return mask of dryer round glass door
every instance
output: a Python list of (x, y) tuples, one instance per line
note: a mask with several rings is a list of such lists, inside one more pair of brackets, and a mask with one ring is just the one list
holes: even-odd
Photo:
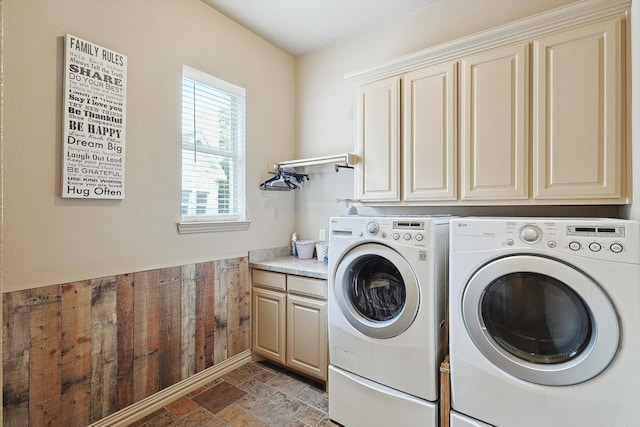
[(517, 377), (534, 383), (548, 385), (566, 385), (580, 383), (597, 375), (607, 367), (617, 352), (620, 331), (616, 313), (612, 304), (599, 285), (584, 273), (560, 261), (532, 255), (514, 255), (492, 261), (475, 272), (467, 284), (463, 295), (462, 308), (466, 327), (474, 342), (486, 357), (503, 370)]
[(417, 279), (412, 269), (406, 260), (394, 250), (384, 245), (372, 243), (365, 243), (351, 249), (342, 257), (337, 266), (334, 281), (334, 294), (341, 312), (350, 324), (361, 333), (373, 338), (389, 338), (399, 335), (411, 325), (418, 311), (420, 294)]

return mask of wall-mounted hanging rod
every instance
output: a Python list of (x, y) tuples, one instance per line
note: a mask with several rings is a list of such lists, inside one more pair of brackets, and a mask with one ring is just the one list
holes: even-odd
[(274, 170), (275, 176), (260, 184), (260, 189), (267, 191), (289, 191), (300, 188), (303, 181), (309, 180), (309, 175), (295, 172), (293, 169), (297, 167), (303, 167), (321, 165), (334, 163), (336, 173), (341, 168), (348, 168), (352, 169), (354, 164), (358, 161), (358, 157), (352, 153), (340, 154), (342, 155), (327, 156), (303, 159), (279, 162), (274, 165)]
[(275, 164), (275, 168), (284, 168), (282, 167), (290, 168), (312, 166), (335, 163), (336, 173), (341, 168), (353, 168), (353, 165), (358, 162), (358, 158), (355, 154), (349, 153), (344, 154), (318, 157), (285, 161), (279, 162)]

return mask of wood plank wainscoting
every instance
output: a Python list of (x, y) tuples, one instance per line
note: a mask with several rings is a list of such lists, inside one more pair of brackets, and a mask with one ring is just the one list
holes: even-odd
[(3, 421), (5, 426), (86, 426), (250, 349), (250, 283), (247, 257), (234, 258), (118, 275), (7, 293), (3, 300)]

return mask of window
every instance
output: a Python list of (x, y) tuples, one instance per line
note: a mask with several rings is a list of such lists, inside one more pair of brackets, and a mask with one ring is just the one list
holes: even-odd
[(178, 228), (181, 233), (237, 229), (247, 229), (245, 183), (245, 90), (197, 70), (184, 66), (182, 81), (182, 180), (181, 207), (182, 217)]

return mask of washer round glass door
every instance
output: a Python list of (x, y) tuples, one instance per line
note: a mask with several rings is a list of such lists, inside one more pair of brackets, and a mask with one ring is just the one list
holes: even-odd
[(418, 311), (420, 294), (417, 279), (412, 269), (404, 257), (387, 246), (373, 243), (364, 243), (351, 249), (342, 257), (337, 266), (334, 279), (334, 292), (339, 307), (348, 322), (361, 333), (373, 338), (389, 338), (399, 335), (411, 325)]
[(617, 352), (620, 330), (615, 310), (607, 296), (596, 282), (584, 273), (562, 262), (548, 258), (530, 255), (515, 255), (494, 260), (476, 271), (467, 284), (464, 292), (462, 304), (463, 315), (467, 329), (476, 345), (485, 356), (501, 369), (524, 380), (543, 385), (568, 385), (583, 382), (597, 375), (607, 367)]

